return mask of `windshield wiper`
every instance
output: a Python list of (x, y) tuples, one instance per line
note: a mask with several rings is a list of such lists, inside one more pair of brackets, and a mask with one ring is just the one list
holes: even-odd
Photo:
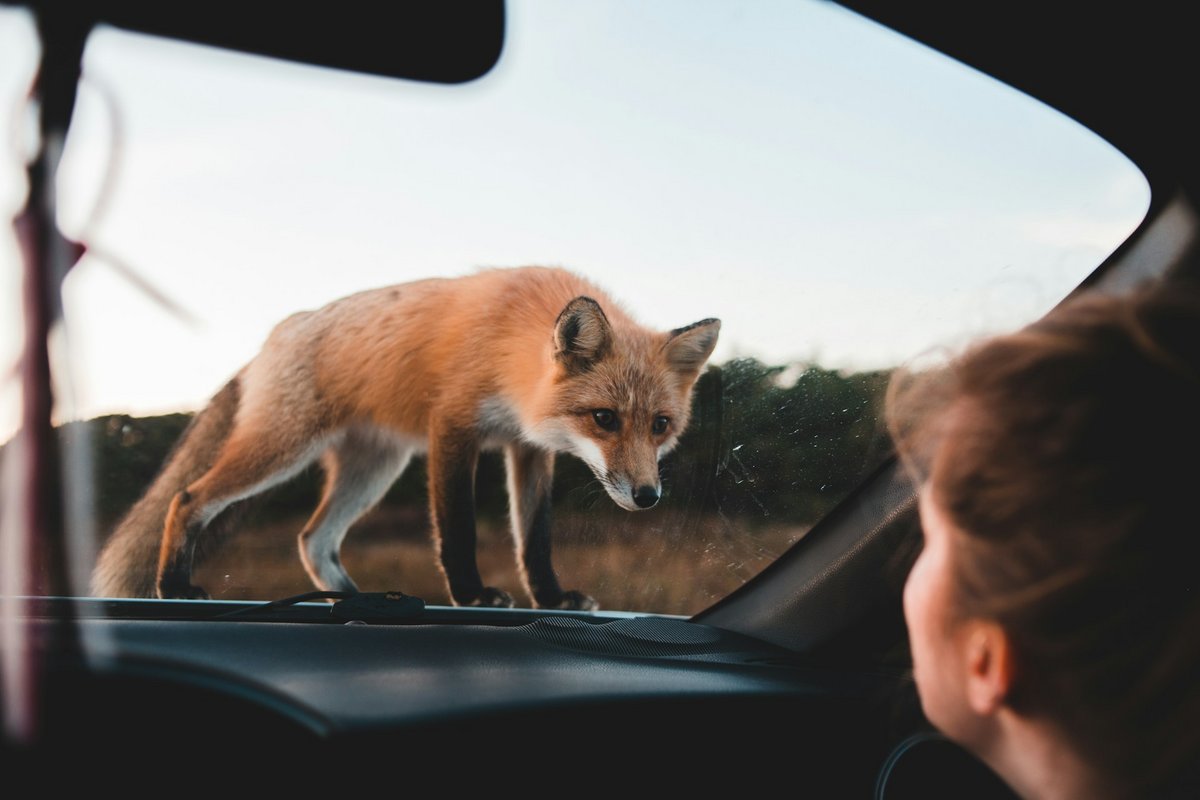
[(312, 591), (256, 605), (247, 606), (205, 618), (215, 620), (242, 617), (258, 617), (264, 614), (304, 602), (321, 599), (338, 600), (329, 606), (330, 617), (347, 622), (400, 622), (421, 616), (425, 609), (425, 602), (420, 598), (397, 591), (376, 592)]

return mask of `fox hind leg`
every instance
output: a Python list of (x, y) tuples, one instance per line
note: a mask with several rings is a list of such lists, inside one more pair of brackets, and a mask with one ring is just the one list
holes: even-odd
[(326, 472), (325, 486), (319, 505), (299, 536), (299, 551), (304, 566), (317, 589), (329, 591), (356, 591), (356, 585), (345, 570), (340, 559), (341, 545), (350, 526), (364, 513), (374, 507), (403, 472), (412, 455), (413, 447), (366, 432), (349, 431), (326, 451), (321, 460)]
[(293, 477), (312, 461), (324, 446), (324, 442), (310, 439), (302, 443), (277, 437), (245, 436), (235, 431), (225, 443), (210, 469), (173, 498), (167, 513), (158, 565), (157, 592), (160, 598), (207, 598), (203, 589), (192, 584), (191, 577), (197, 541), (209, 524), (232, 503), (258, 494)]

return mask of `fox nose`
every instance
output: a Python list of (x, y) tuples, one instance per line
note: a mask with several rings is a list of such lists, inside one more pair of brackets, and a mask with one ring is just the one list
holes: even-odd
[(635, 504), (642, 509), (647, 509), (655, 505), (659, 498), (659, 494), (658, 489), (652, 486), (646, 485), (637, 488), (633, 492), (633, 499)]

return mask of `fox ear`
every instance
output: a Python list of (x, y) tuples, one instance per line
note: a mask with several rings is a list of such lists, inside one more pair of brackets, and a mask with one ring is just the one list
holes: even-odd
[(607, 353), (611, 343), (611, 327), (599, 304), (591, 297), (581, 296), (570, 301), (558, 316), (554, 331), (555, 356), (572, 374), (587, 370)]
[(710, 318), (671, 331), (665, 344), (664, 349), (668, 365), (678, 372), (684, 373), (699, 372), (715, 348), (721, 323), (718, 319)]

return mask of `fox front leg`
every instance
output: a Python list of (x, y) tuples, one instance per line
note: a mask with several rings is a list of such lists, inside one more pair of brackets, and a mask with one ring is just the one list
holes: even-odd
[(592, 597), (575, 590), (563, 591), (551, 561), (551, 492), (555, 454), (514, 443), (506, 449), (506, 467), (512, 531), (519, 561), (526, 585), (537, 607), (579, 610), (595, 610), (599, 605)]
[(499, 588), (484, 586), (476, 562), (475, 476), (478, 460), (478, 448), (475, 442), (451, 433), (441, 436), (431, 435), (428, 457), (429, 494), (434, 532), (442, 568), (448, 583), (453, 603), (459, 606), (513, 607), (514, 603), (512, 596)]

